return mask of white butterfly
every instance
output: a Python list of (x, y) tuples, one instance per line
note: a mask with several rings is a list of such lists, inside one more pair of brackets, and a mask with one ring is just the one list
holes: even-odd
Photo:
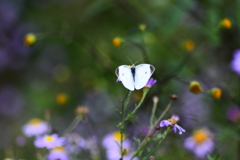
[(124, 65), (119, 66), (116, 70), (115, 72), (118, 78), (118, 80), (120, 80), (124, 86), (126, 88), (132, 91), (134, 91), (134, 89), (138, 90), (144, 87), (147, 83), (149, 79), (155, 70), (155, 68), (153, 65), (149, 64), (143, 64), (137, 65), (135, 68), (134, 63), (132, 66)]

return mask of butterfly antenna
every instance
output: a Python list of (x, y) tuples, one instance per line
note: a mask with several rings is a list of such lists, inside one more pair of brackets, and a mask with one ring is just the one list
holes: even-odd
[(131, 63), (132, 65), (133, 63), (130, 59), (130, 58), (126, 56), (129, 60)]
[(134, 63), (134, 65), (145, 57), (144, 55), (143, 57), (138, 60)]

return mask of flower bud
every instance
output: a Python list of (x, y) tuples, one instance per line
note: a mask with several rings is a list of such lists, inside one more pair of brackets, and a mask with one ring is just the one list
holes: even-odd
[(226, 29), (230, 29), (232, 26), (232, 24), (230, 20), (226, 18), (224, 18), (221, 22), (221, 26)]
[(213, 98), (218, 99), (220, 99), (222, 94), (222, 90), (218, 88), (213, 88), (210, 92), (213, 97)]
[(57, 104), (61, 105), (65, 105), (67, 103), (67, 99), (68, 99), (66, 94), (64, 93), (60, 93), (56, 96), (56, 100)]
[(177, 100), (178, 99), (177, 95), (173, 95), (175, 94), (171, 95), (170, 94), (170, 98), (173, 100)]
[(189, 51), (193, 51), (195, 47), (195, 43), (191, 40), (188, 40), (184, 42), (184, 48), (185, 50), (191, 52)]
[(112, 40), (112, 42), (113, 46), (118, 47), (122, 44), (122, 40), (120, 38), (116, 37)]
[(37, 41), (37, 36), (36, 35), (32, 33), (29, 33), (25, 35), (24, 40), (25, 45), (29, 47), (33, 46)]
[(88, 114), (89, 111), (88, 107), (84, 106), (78, 106), (75, 111), (76, 116), (77, 115), (79, 115), (86, 116), (84, 115)]
[(142, 31), (144, 31), (146, 28), (146, 24), (140, 24), (139, 26), (139, 30)]
[(202, 90), (200, 83), (199, 85), (199, 82), (195, 81), (192, 81), (191, 83), (190, 81), (189, 88), (189, 89), (192, 93), (197, 94), (203, 91)]
[(159, 99), (157, 96), (154, 96), (153, 98), (153, 102), (154, 104), (158, 103)]

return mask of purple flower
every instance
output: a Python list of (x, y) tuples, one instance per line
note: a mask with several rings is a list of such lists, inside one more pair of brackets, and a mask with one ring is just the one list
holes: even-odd
[(28, 137), (34, 136), (38, 136), (47, 132), (50, 128), (50, 127), (47, 122), (43, 121), (42, 120), (37, 118), (34, 118), (32, 119), (26, 124), (22, 127), (22, 130), (24, 134)]
[(118, 77), (116, 81), (117, 82), (121, 81)]
[(45, 135), (41, 137), (39, 137), (34, 141), (34, 145), (38, 148), (42, 148), (46, 147), (47, 149), (51, 149), (56, 147), (64, 145), (63, 144), (65, 139), (63, 138), (58, 137), (58, 135), (57, 134), (53, 134), (51, 135)]
[(207, 154), (211, 153), (214, 148), (213, 136), (212, 135), (207, 129), (199, 129), (195, 131), (191, 134), (193, 135), (187, 138), (186, 139), (184, 143), (185, 148), (193, 152), (194, 152), (195, 155), (200, 158), (204, 158)]
[(160, 127), (163, 127), (172, 126), (172, 129), (176, 134), (177, 130), (179, 130), (179, 134), (183, 134), (181, 133), (186, 131), (183, 129), (183, 128), (176, 124), (179, 119), (180, 118), (176, 115), (174, 115), (170, 118), (172, 119), (164, 120), (163, 119), (160, 123)]
[(229, 108), (227, 112), (227, 118), (231, 121), (235, 123), (240, 123), (240, 109), (238, 107), (234, 106), (234, 107)]
[(158, 81), (152, 78), (150, 78), (145, 86), (145, 87), (150, 88)]
[(238, 75), (240, 75), (240, 49), (239, 49), (235, 51), (234, 54), (233, 59), (231, 63), (231, 67), (233, 71), (237, 72)]
[(58, 146), (60, 147), (55, 147), (53, 150), (52, 148), (49, 154), (48, 157), (49, 160), (69, 160), (69, 158), (67, 152), (64, 147), (60, 146), (62, 147)]
[[(106, 155), (108, 160), (116, 160), (121, 158), (121, 152), (122, 152), (119, 146), (120, 142), (121, 135), (120, 132), (117, 131), (106, 135), (103, 139), (102, 144), (106, 150)], [(126, 137), (124, 134), (124, 140), (122, 146), (123, 144), (123, 149), (127, 151), (126, 152), (123, 158), (125, 160), (130, 160), (133, 154), (133, 148), (131, 146), (131, 141), (129, 139), (125, 139)], [(133, 160), (138, 160), (138, 158), (134, 158)]]

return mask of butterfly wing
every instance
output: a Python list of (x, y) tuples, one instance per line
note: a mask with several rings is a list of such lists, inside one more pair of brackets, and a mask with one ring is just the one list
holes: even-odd
[(134, 84), (133, 75), (131, 71), (131, 68), (129, 66), (125, 65), (122, 65), (118, 67), (115, 72), (119, 80), (121, 81), (125, 88), (130, 89), (128, 90), (134, 91)]
[(137, 66), (136, 65), (135, 72), (135, 88), (138, 90), (144, 87), (147, 83), (149, 79), (155, 70), (155, 67), (153, 65), (147, 64), (141, 64)]

